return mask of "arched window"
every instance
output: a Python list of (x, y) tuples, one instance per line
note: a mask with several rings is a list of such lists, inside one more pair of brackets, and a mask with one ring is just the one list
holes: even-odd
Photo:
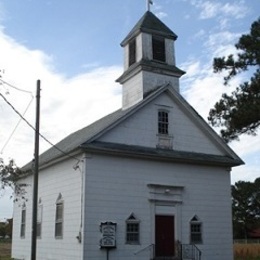
[(64, 218), (63, 220), (64, 205), (64, 201), (60, 192), (56, 201), (56, 207), (55, 224), (55, 238), (62, 238), (63, 236), (63, 224)]
[(133, 213), (127, 218), (126, 223), (126, 243), (129, 244), (139, 244), (140, 242), (140, 221), (136, 218), (134, 214)]
[(202, 242), (202, 223), (199, 218), (196, 215), (191, 219), (190, 224), (190, 243), (193, 244), (201, 244)]

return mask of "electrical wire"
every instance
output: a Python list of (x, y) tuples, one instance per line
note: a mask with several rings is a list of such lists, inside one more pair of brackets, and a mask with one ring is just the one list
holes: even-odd
[[(2, 148), (0, 154), (4, 153), (3, 152), (3, 151), (11, 139), (15, 132), (22, 120), (21, 116), (17, 123), (10, 135)], [(34, 98), (33, 95), (30, 101), (23, 114), (21, 115), (24, 117), (27, 111), (32, 103), (32, 102)]]
[[(0, 92), (0, 95), (4, 100), (13, 110), (16, 114), (18, 114), (21, 119), (26, 122), (26, 124), (36, 132), (36, 131), (35, 127), (30, 124), (24, 117), (24, 116), (19, 113), (19, 111), (6, 99)], [(39, 136), (40, 136), (48, 143), (53, 147), (64, 155), (73, 159), (77, 161), (77, 162), (81, 162), (79, 161), (81, 160), (65, 152), (52, 143), (45, 137), (40, 133), (39, 132)]]
[(22, 92), (31, 94), (33, 97), (33, 93), (29, 91), (22, 89), (19, 88), (14, 86), (14, 85), (11, 84), (5, 81), (1, 78), (0, 77), (0, 81), (5, 84), (12, 88)]
[[(34, 98), (33, 93), (23, 89), (17, 87), (3, 80), (0, 75), (0, 84), (2, 84), (4, 88), (6, 88), (7, 93), (9, 94), (9, 92), (7, 88), (4, 86), (6, 85), (14, 89), (22, 92), (27, 93), (31, 95), (31, 99), (23, 114), (21, 115), (24, 116), (25, 116), (26, 113), (32, 103), (32, 102)], [(17, 123), (7, 140), (1, 150), (0, 154), (4, 153), (3, 152), (3, 151), (11, 139), (15, 132), (22, 120), (21, 116)]]

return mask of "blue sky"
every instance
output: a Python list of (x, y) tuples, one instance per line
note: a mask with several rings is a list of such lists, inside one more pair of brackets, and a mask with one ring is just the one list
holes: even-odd
[[(2, 79), (14, 86), (32, 93), (17, 90), (5, 84), (0, 85), (0, 92), (22, 113), (30, 106), (25, 116), (34, 126), (35, 96), (36, 79), (42, 79), (41, 132), (54, 143), (74, 131), (85, 126), (121, 106), (121, 86), (114, 81), (121, 75), (123, 68), (123, 52), (120, 43), (146, 10), (146, 0), (123, 0), (101, 1), (79, 0), (75, 1), (43, 0), (0, 0), (0, 69), (4, 70)], [(260, 13), (260, 0), (155, 0), (150, 10), (178, 35), (175, 47), (177, 65), (188, 73), (181, 78), (181, 92), (191, 105), (206, 119), (210, 109), (219, 98), (223, 92), (230, 92), (249, 75), (241, 74), (232, 81), (229, 87), (223, 87), (223, 75), (217, 75), (212, 72), (212, 57), (227, 55), (235, 51), (234, 45), (242, 33), (247, 33), (252, 22), (257, 19)], [(34, 133), (24, 122), (18, 122), (19, 117), (0, 99), (0, 157), (14, 158), (19, 166), (32, 159), (33, 151)], [(260, 135), (255, 137), (245, 136), (241, 137), (240, 142), (232, 142), (231, 146), (245, 161), (247, 165), (233, 169), (231, 179), (233, 183), (238, 180), (253, 180), (260, 175)], [(12, 209), (7, 190), (0, 199), (0, 219), (12, 216)], [(50, 145), (41, 140), (40, 147), (41, 151), (48, 149)], [(17, 129), (11, 134), (17, 124)]]

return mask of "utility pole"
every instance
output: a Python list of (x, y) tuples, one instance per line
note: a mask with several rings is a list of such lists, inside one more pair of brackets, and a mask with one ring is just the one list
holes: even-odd
[(31, 260), (36, 260), (37, 239), (37, 221), (38, 201), (38, 185), (39, 165), (39, 138), (40, 118), (40, 80), (37, 80), (36, 101), (36, 117), (35, 138), (35, 142), (34, 163), (33, 185), (32, 212), (32, 227), (31, 248)]

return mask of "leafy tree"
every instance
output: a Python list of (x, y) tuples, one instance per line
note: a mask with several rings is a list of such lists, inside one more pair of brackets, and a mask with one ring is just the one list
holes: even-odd
[(239, 181), (232, 185), (232, 202), (234, 238), (248, 238), (248, 232), (253, 229), (260, 226), (260, 178), (258, 178), (253, 182), (243, 181)]
[(12, 238), (13, 222), (13, 218), (9, 218), (11, 219), (7, 219), (6, 230), (6, 235), (10, 238)]
[(24, 194), (25, 196), (25, 186), (27, 186), (28, 185), (18, 182), (18, 181), (22, 176), (22, 172), (16, 165), (13, 159), (10, 160), (8, 164), (3, 163), (5, 162), (0, 157), (0, 190), (4, 190), (9, 187), (13, 190), (16, 196), (16, 201), (19, 198), (25, 199)]
[(1, 238), (5, 238), (7, 234), (6, 229), (6, 223), (4, 222), (0, 222), (0, 236)]
[(255, 135), (260, 123), (260, 17), (258, 20), (252, 23), (250, 33), (241, 36), (238, 42), (235, 46), (239, 53), (235, 56), (232, 54), (227, 57), (215, 58), (213, 64), (214, 72), (218, 73), (222, 71), (227, 71), (228, 73), (226, 77), (224, 77), (224, 84), (227, 85), (233, 77), (242, 72), (249, 71), (253, 73), (252, 77), (250, 79), (239, 86), (230, 95), (226, 94), (223, 94), (221, 99), (216, 103), (209, 113), (208, 119), (212, 126), (216, 126), (225, 127), (221, 131), (221, 135), (226, 142), (237, 139), (242, 134), (246, 134)]
[(13, 219), (7, 219), (7, 221), (5, 222), (0, 222), (0, 237), (5, 238), (7, 237), (12, 238), (12, 231)]

